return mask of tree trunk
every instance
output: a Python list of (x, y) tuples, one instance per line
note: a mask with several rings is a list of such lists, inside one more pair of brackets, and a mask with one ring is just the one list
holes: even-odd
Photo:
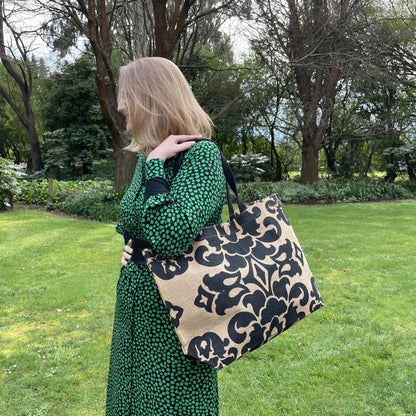
[(367, 178), (368, 176), (368, 174), (371, 168), (372, 162), (373, 157), (376, 150), (376, 146), (374, 143), (371, 148), (371, 150), (366, 162), (364, 169), (361, 172), (361, 178)]
[(167, 59), (172, 59), (175, 47), (182, 33), (185, 29), (187, 24), (187, 18), (189, 10), (196, 0), (185, 0), (182, 4), (182, 0), (176, 0), (170, 5), (171, 9), (170, 14), (167, 0), (152, 0), (154, 19), (154, 29), (155, 47), (153, 51), (153, 56), (163, 57)]
[(393, 183), (397, 177), (397, 173), (395, 169), (391, 167), (387, 167), (386, 171), (387, 171), (385, 176), (384, 179), (387, 182)]
[(96, 81), (99, 101), (104, 120), (109, 128), (111, 134), (113, 151), (114, 171), (114, 185), (115, 189), (120, 190), (126, 188), (131, 182), (137, 160), (137, 156), (130, 152), (123, 150), (128, 144), (125, 128), (125, 122), (123, 116), (117, 112), (117, 93), (115, 81), (111, 82), (112, 77), (108, 76), (106, 68), (102, 59), (96, 55), (97, 72)]
[(300, 183), (305, 184), (309, 184), (317, 182), (319, 178), (319, 147), (315, 146), (310, 143), (304, 144), (302, 151), (302, 163), (301, 172)]
[(26, 131), (30, 145), (32, 166), (32, 171), (38, 171), (43, 169), (43, 163), (40, 146), (35, 123), (35, 120), (30, 100), (31, 96), (30, 89), (26, 82), (26, 78), (20, 78), (19, 74), (10, 66), (10, 62), (6, 64), (6, 58), (2, 58), (2, 61), (6, 69), (11, 67), (12, 71), (7, 70), (19, 87), (21, 94), (20, 98), (22, 99), (25, 109), (24, 114), (20, 107), (6, 90), (0, 85), (0, 93), (15, 113), (20, 122)]
[[(333, 110), (336, 87), (340, 72), (342, 50), (345, 40), (345, 31), (349, 16), (350, 9), (349, 0), (341, 0), (339, 4), (339, 10), (335, 10), (334, 17), (337, 13), (337, 21), (333, 20), (326, 1), (318, 0), (313, 0), (310, 5), (312, 12), (311, 16), (302, 14), (304, 11), (298, 2), (294, 0), (287, 0), (289, 12), (288, 37), (289, 50), (286, 52), (292, 64), (302, 111), (298, 113), (303, 138), (302, 145), (302, 156), (301, 183), (312, 183), (318, 181), (319, 150)], [(330, 33), (331, 21), (338, 26), (335, 32)]]
[(39, 141), (35, 125), (35, 121), (33, 112), (30, 107), (30, 113), (28, 114), (26, 130), (27, 131), (30, 145), (33, 171), (38, 171), (44, 168), (43, 160), (41, 154), (40, 144)]
[(412, 181), (416, 181), (416, 167), (411, 154), (410, 152), (409, 152), (405, 154), (405, 160), (407, 168), (407, 172), (410, 180)]
[(100, 106), (102, 111), (104, 120), (109, 128), (111, 134), (113, 147), (114, 173), (114, 188), (120, 190), (127, 187), (131, 183), (137, 159), (134, 154), (123, 150), (128, 144), (126, 136), (124, 117), (117, 110), (117, 88), (111, 62), (112, 44), (111, 35), (107, 15), (106, 5), (104, 0), (98, 0), (95, 7), (91, 6), (88, 10), (88, 35), (94, 54), (96, 61), (96, 82)]
[(332, 175), (336, 175), (337, 171), (336, 162), (336, 150), (331, 144), (330, 140), (329, 139), (329, 145), (324, 147), (325, 155), (326, 155), (327, 165), (328, 172)]
[(332, 175), (337, 175), (336, 158), (336, 154), (338, 147), (339, 140), (334, 139), (332, 132), (332, 128), (333, 122), (332, 116), (328, 119), (328, 124), (326, 132), (326, 137), (322, 147), (323, 147), (325, 153), (327, 164), (327, 171)]
[[(273, 161), (276, 165), (274, 166), (275, 170), (275, 181), (281, 181), (282, 179), (282, 165), (281, 160), (276, 149), (274, 135), (272, 132), (272, 139), (270, 142), (270, 149), (271, 163), (273, 167)], [(274, 161), (275, 158), (275, 163)]]
[(416, 175), (415, 168), (408, 165), (407, 168), (407, 172), (410, 180), (412, 181), (416, 181)]
[(118, 190), (122, 190), (128, 187), (131, 183), (136, 164), (137, 164), (137, 154), (119, 148), (118, 150), (114, 149), (113, 157), (115, 169), (114, 187)]

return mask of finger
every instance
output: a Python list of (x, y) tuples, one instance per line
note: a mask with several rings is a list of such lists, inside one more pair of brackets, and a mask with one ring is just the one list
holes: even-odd
[(126, 264), (130, 261), (131, 257), (132, 256), (130, 256), (125, 253), (123, 253), (123, 255), (121, 259), (121, 263), (124, 265), (128, 265)]
[(172, 142), (177, 145), (188, 141), (189, 140), (201, 138), (203, 136), (190, 135), (186, 134), (183, 134), (179, 135), (173, 135), (166, 138), (166, 142)]
[(132, 254), (133, 250), (134, 249), (129, 246), (129, 245), (125, 245), (124, 247), (124, 251), (127, 253)]
[(177, 144), (189, 141), (189, 140), (201, 138), (203, 137), (200, 135), (176, 135), (178, 136), (173, 136), (174, 140)]
[(178, 152), (186, 150), (193, 146), (197, 142), (193, 141), (187, 141), (178, 145)]

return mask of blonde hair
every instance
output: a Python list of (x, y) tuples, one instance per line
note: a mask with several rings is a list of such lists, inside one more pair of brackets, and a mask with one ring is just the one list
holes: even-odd
[(201, 135), (206, 138), (211, 138), (211, 128), (212, 122), (210, 118), (199, 105), (192, 92), (190, 87), (180, 69), (172, 62), (166, 59), (157, 57), (149, 57), (136, 60), (120, 68), (119, 93), (118, 100), (123, 100), (132, 128), (133, 141), (126, 149), (131, 151), (148, 153), (156, 147), (168, 136), (184, 134), (195, 135)]

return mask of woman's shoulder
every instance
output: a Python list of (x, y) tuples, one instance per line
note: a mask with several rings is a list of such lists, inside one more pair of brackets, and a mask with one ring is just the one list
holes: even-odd
[(193, 158), (197, 156), (201, 157), (210, 158), (218, 158), (220, 154), (220, 151), (218, 147), (215, 142), (210, 139), (201, 139), (196, 141), (196, 143), (185, 153), (185, 157)]

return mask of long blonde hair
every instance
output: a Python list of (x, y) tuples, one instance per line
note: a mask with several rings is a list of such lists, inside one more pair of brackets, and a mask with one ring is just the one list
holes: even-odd
[(136, 152), (140, 151), (148, 153), (160, 144), (168, 135), (177, 134), (201, 135), (206, 138), (210, 138), (212, 121), (200, 106), (193, 94), (190, 87), (180, 69), (172, 62), (166, 59), (158, 57), (149, 57), (136, 60), (120, 68), (119, 91), (118, 99), (124, 101), (132, 128), (133, 139), (131, 144), (125, 149)]

